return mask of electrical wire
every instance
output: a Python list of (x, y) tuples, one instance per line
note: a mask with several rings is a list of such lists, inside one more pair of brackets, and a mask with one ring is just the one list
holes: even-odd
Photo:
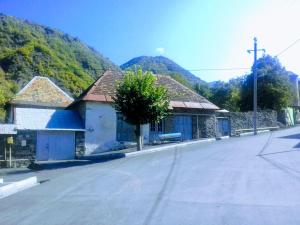
[(291, 44), (287, 47), (278, 53), (275, 57), (277, 57), (282, 54), (288, 50), (300, 41), (300, 38), (298, 39)]

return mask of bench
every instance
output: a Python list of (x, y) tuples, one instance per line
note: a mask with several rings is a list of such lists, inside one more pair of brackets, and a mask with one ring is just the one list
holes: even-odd
[(161, 141), (170, 141), (174, 140), (173, 141), (177, 140), (182, 141), (182, 134), (180, 133), (168, 133), (164, 134), (159, 134), (158, 137), (160, 140)]
[[(235, 130), (236, 137), (237, 136), (239, 136), (243, 133), (252, 132), (255, 130), (252, 128), (248, 129), (239, 129)], [(264, 127), (260, 128), (257, 128), (257, 132), (258, 131), (270, 130), (271, 131), (279, 129), (279, 127)]]

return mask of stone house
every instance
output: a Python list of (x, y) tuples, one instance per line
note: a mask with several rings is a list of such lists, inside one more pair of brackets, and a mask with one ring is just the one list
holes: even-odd
[[(77, 111), (67, 110), (63, 110), (74, 101), (74, 100), (57, 86), (49, 78), (36, 76), (20, 91), (17, 94), (10, 104), (9, 117), (8, 121), (11, 126), (14, 126), (15, 134), (11, 134), (14, 140), (12, 147), (13, 164), (17, 167), (21, 164), (27, 165), (32, 160), (53, 160), (70, 159), (75, 158), (76, 150), (80, 152), (80, 145), (83, 146), (84, 128), (81, 118)], [(1, 160), (7, 160), (7, 151), (8, 147), (6, 141), (8, 135), (0, 134), (0, 149)], [(0, 125), (0, 129), (6, 127), (10, 125)]]
[[(117, 81), (122, 79), (123, 74), (116, 71), (107, 71), (78, 98), (69, 108), (70, 109), (78, 111), (83, 121), (85, 129), (85, 150), (84, 155), (98, 153), (121, 148), (128, 143), (135, 142), (135, 138), (134, 131), (135, 127), (125, 122), (121, 113), (116, 111), (113, 106), (113, 97), (115, 94), (115, 86)], [(144, 144), (151, 143), (158, 141), (158, 134), (181, 132), (183, 140), (190, 140), (204, 138), (211, 138), (216, 136), (216, 112), (219, 108), (215, 105), (193, 91), (168, 76), (157, 75), (157, 84), (163, 85), (167, 88), (170, 99), (170, 115), (158, 123), (154, 123), (143, 125), (142, 129), (144, 136)]]

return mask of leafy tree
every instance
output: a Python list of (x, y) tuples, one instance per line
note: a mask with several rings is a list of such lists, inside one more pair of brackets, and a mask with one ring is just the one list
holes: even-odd
[(196, 92), (205, 97), (220, 107), (226, 109), (230, 111), (240, 111), (240, 89), (241, 85), (240, 82), (240, 78), (236, 78), (234, 79), (233, 79), (228, 82), (218, 81), (214, 82), (211, 86), (200, 84), (196, 84), (194, 88)]
[[(285, 69), (280, 63), (278, 59), (270, 56), (265, 56), (257, 60), (256, 64), (257, 70), (257, 93), (258, 107), (261, 109), (268, 109), (279, 110), (290, 105), (292, 96), (288, 73)], [(242, 86), (241, 101), (241, 109), (244, 111), (253, 110), (253, 71), (254, 67), (252, 67), (252, 73), (247, 76), (244, 81)]]
[(125, 121), (136, 126), (137, 150), (141, 150), (143, 137), (141, 130), (141, 125), (160, 120), (167, 115), (169, 104), (169, 99), (167, 93), (167, 89), (162, 86), (158, 86), (156, 83), (156, 77), (150, 72), (144, 72), (140, 69), (133, 71), (126, 71), (125, 75), (123, 80), (117, 83), (116, 94), (114, 98), (115, 104), (115, 109), (121, 112), (124, 116)]
[(194, 89), (197, 93), (206, 98), (209, 99), (212, 97), (212, 91), (208, 84), (200, 84), (198, 83), (194, 85)]
[(4, 123), (6, 118), (6, 108), (7, 104), (12, 98), (17, 91), (17, 85), (11, 81), (5, 79), (5, 74), (1, 67), (0, 68), (0, 123)]
[(78, 96), (82, 90), (86, 89), (99, 75), (104, 73), (108, 69), (112, 69), (119, 70), (119, 68), (106, 58), (94, 50), (77, 39), (72, 37), (57, 30), (20, 20), (13, 17), (7, 16), (0, 14), (0, 65), (6, 74), (6, 80), (10, 80), (21, 87), (27, 83), (35, 75), (41, 75), (50, 77), (57, 82), (60, 87), (74, 96)]
[(228, 109), (226, 110), (233, 111), (240, 111), (239, 102), (240, 92), (239, 88), (234, 86), (229, 83), (219, 81), (215, 83), (214, 87), (211, 88), (212, 94), (210, 100), (221, 108)]

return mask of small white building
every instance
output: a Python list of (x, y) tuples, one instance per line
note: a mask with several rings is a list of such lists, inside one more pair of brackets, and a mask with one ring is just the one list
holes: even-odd
[[(79, 144), (84, 131), (84, 126), (81, 118), (77, 111), (67, 110), (63, 110), (74, 101), (73, 99), (63, 91), (48, 78), (36, 76), (22, 89), (17, 93), (15, 97), (11, 102), (8, 122), (14, 126), (17, 133), (13, 135), (14, 143), (12, 146), (13, 158), (16, 164), (21, 163), (25, 165), (34, 160), (40, 161), (51, 160), (75, 159), (77, 152), (81, 150)], [(3, 143), (5, 143), (3, 136)], [(5, 153), (1, 154), (5, 156)]]

